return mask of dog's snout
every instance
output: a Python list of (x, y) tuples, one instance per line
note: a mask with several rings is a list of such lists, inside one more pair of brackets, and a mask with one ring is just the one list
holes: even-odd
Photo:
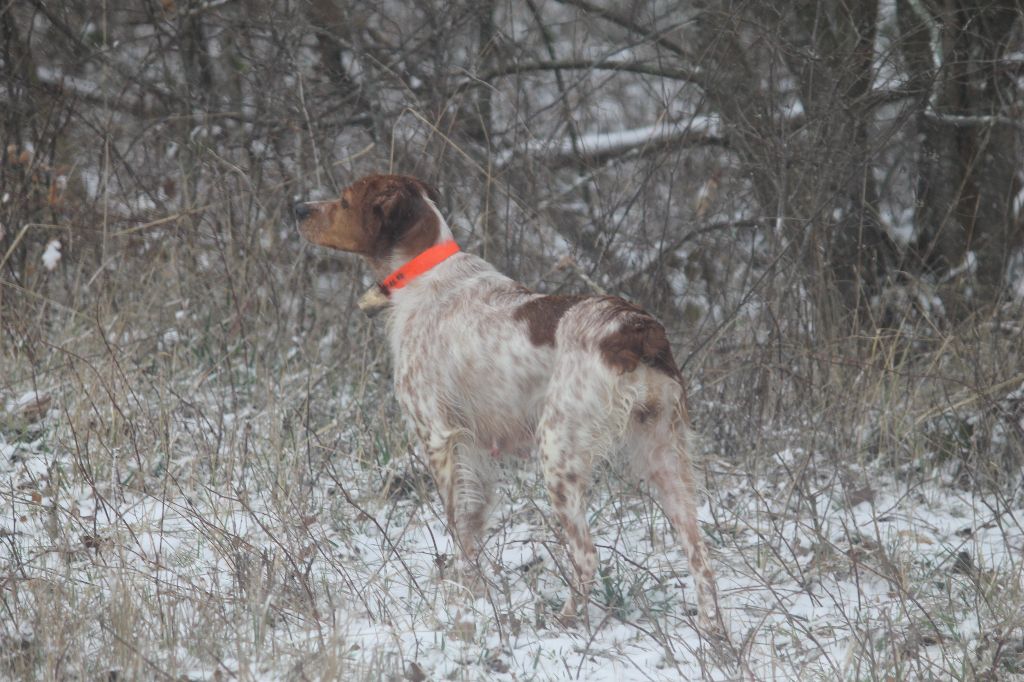
[(297, 220), (302, 221), (309, 217), (313, 213), (313, 208), (306, 202), (298, 201), (294, 203), (292, 208), (293, 214)]

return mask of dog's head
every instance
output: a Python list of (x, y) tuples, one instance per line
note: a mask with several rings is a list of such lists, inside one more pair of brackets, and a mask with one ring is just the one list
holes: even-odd
[(337, 201), (297, 202), (293, 208), (300, 235), (315, 244), (364, 256), (377, 268), (386, 268), (395, 261), (404, 262), (436, 243), (440, 236), (441, 220), (435, 205), (439, 199), (436, 190), (416, 178), (399, 175), (370, 175), (359, 180), (344, 190)]

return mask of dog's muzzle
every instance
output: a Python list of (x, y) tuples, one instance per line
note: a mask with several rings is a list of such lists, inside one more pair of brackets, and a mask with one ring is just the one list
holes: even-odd
[(313, 213), (313, 209), (307, 202), (297, 201), (292, 205), (292, 212), (296, 220), (301, 222), (308, 218)]

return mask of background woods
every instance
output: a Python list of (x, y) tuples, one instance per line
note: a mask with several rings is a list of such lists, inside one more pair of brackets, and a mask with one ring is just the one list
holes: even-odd
[[(895, 325), (907, 313), (877, 299), (908, 281), (935, 288), (950, 308), (994, 304), (1019, 277), (1021, 170), (1021, 5), (1014, 2), (641, 3), (607, 8), (582, 0), (545, 3), (443, 3), (371, 7), (332, 0), (301, 2), (59, 3), (25, 0), (3, 12), (5, 87), (4, 214), (8, 249), (27, 220), (73, 229), (83, 251), (113, 224), (188, 209), (215, 185), (203, 170), (242, 174), (269, 204), (313, 187), (334, 189), (357, 173), (386, 164), (426, 174), (456, 194), (472, 236), (513, 270), (553, 264), (540, 233), (546, 232), (590, 274), (608, 278), (604, 283), (671, 309), (688, 296), (683, 284), (706, 285), (716, 297), (727, 284), (706, 271), (722, 261), (714, 244), (756, 239), (766, 260), (797, 276), (789, 280), (839, 334), (849, 329), (848, 313), (869, 317), (871, 327)], [(22, 283), (29, 247), (7, 258), (7, 275)], [(680, 279), (687, 265), (705, 272)]]
[[(432, 674), (497, 674), (520, 659), (510, 631), (544, 622), (543, 581), (506, 591), (510, 605), (491, 604), (490, 626), (446, 622), (419, 582), (445, 548), (423, 549), (425, 568), (398, 563), (398, 525), (428, 515), (433, 493), (417, 484), (417, 467), (388, 389), (388, 362), (380, 329), (352, 311), (369, 280), (357, 261), (303, 246), (287, 214), (295, 196), (329, 196), (364, 172), (394, 169), (437, 184), (460, 243), (537, 290), (552, 293), (608, 292), (634, 299), (664, 320), (692, 386), (695, 419), (706, 440), (709, 527), (734, 588), (735, 618), (748, 641), (741, 657), (757, 670), (757, 650), (792, 632), (788, 663), (796, 675), (893, 671), (967, 678), (1023, 671), (1021, 556), (1005, 566), (986, 542), (1019, 550), (1024, 487), (1024, 2), (1005, 0), (752, 1), (446, 0), (370, 3), (345, 0), (0, 0), (0, 408), (3, 491), (0, 664), (22, 676), (166, 670), (251, 670), (400, 672), (414, 679), (418, 648), (364, 647), (360, 658), (332, 620), (352, 608), (381, 629), (413, 602), (480, 651), (435, 664)], [(969, 500), (971, 522), (916, 526), (866, 532), (853, 522), (866, 506), (897, 509), (925, 486)], [(644, 606), (667, 670), (702, 657), (670, 619), (685, 611), (672, 601)], [(776, 586), (828, 585), (832, 616), (797, 615)], [(844, 598), (864, 565), (893, 600), (869, 614)], [(610, 609), (649, 593), (656, 571), (627, 586), (627, 567), (604, 578)], [(144, 538), (173, 507), (182, 535), (168, 545)], [(641, 539), (652, 520), (608, 502)], [(516, 594), (536, 609), (532, 624), (514, 623)], [(355, 537), (387, 538), (375, 565)], [(529, 514), (528, 494), (507, 500), (506, 518)], [(911, 585), (952, 583), (970, 582), (921, 596)], [(82, 653), (99, 641), (114, 654), (89, 661)], [(131, 577), (138, 560), (153, 569), (153, 583)], [(392, 570), (406, 592), (376, 582)], [(150, 632), (137, 648), (127, 645), (140, 625)], [(44, 635), (53, 617), (67, 625)]]

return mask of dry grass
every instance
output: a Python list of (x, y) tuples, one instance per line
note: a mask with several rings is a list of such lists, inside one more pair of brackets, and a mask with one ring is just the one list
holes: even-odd
[[(986, 300), (971, 256), (931, 274), (910, 246), (946, 208), (944, 196), (922, 205), (920, 187), (983, 185), (926, 167), (925, 97), (891, 98), (898, 84), (933, 78), (900, 56), (894, 36), (910, 35), (883, 2), (873, 65), (855, 74), (885, 106), (804, 101), (825, 66), (864, 61), (806, 48), (832, 32), (780, 35), (755, 3), (735, 4), (737, 65), (715, 46), (730, 32), (711, 30), (728, 12), (642, 2), (630, 16), (573, 9), (585, 3), (135, 2), (2, 3), (0, 194), (0, 679), (718, 679), (1024, 679), (1024, 300)], [(693, 627), (687, 566), (651, 498), (600, 475), (592, 506), (603, 581), (583, 626), (566, 632), (551, 621), (566, 595), (565, 564), (534, 469), (513, 473), (494, 517), (482, 570), (490, 589), (478, 598), (448, 580), (451, 541), (391, 394), (389, 361), (381, 330), (355, 310), (368, 281), (358, 263), (303, 247), (284, 215), (295, 196), (335, 190), (362, 173), (384, 169), (415, 173), (438, 185), (461, 244), (538, 290), (570, 294), (598, 286), (633, 299), (664, 319), (688, 378), (707, 480), (707, 502), (701, 509), (730, 623), (731, 644), (703, 641)], [(853, 324), (835, 311), (841, 230), (875, 222), (899, 241), (898, 256)], [(838, 2), (821, 10), (859, 46), (864, 37)], [(1012, 179), (1012, 144), (977, 169)], [(957, 124), (941, 148), (954, 151), (969, 130)], [(49, 270), (42, 255), (59, 238), (62, 258)], [(842, 138), (852, 112), (865, 140)], [(1006, 264), (1008, 278), (1021, 278), (1019, 249)], [(569, 55), (600, 61), (555, 69)]]
[[(564, 632), (551, 619), (565, 595), (564, 566), (534, 470), (514, 474), (495, 518), (484, 567), (491, 589), (476, 599), (446, 579), (451, 550), (437, 501), (414, 458), (388, 387), (389, 365), (379, 329), (352, 311), (361, 273), (349, 260), (327, 261), (302, 249), (274, 203), (225, 183), (216, 209), (108, 240), (78, 240), (53, 273), (40, 270), (26, 289), (6, 283), (0, 391), (9, 404), (0, 421), (2, 603), (0, 667), (15, 679), (275, 678), (316, 679), (567, 677), (822, 679), (1009, 679), (1024, 674), (1024, 504), (1020, 472), (1024, 400), (1019, 323), (991, 317), (942, 328), (925, 323), (825, 347), (801, 340), (798, 316), (771, 320), (787, 299), (762, 298), (764, 315), (742, 318), (705, 337), (679, 339), (678, 348), (702, 348), (688, 363), (698, 424), (704, 435), (709, 502), (700, 510), (715, 553), (733, 640), (731, 649), (702, 641), (693, 628), (685, 562), (649, 497), (597, 481), (594, 505), (604, 584), (583, 628)], [(50, 402), (34, 411), (12, 401), (31, 391)]]

